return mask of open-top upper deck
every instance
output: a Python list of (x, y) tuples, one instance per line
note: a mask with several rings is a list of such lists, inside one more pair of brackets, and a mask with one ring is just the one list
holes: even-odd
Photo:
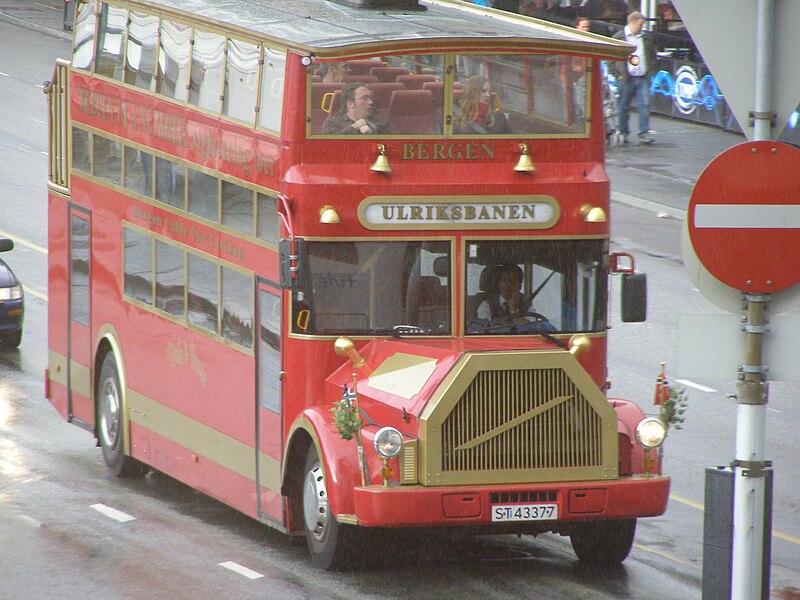
[(379, 52), (386, 54), (402, 52), (419, 47), (422, 40), (433, 50), (442, 51), (466, 48), (498, 52), (542, 49), (546, 51), (588, 55), (602, 58), (623, 59), (630, 54), (630, 46), (615, 40), (563, 26), (498, 10), (486, 9), (458, 0), (420, 0), (418, 9), (363, 8), (322, 0), (130, 0), (130, 7), (139, 5), (152, 12), (154, 8), (175, 17), (192, 17), (214, 22), (223, 29), (247, 30), (260, 39), (269, 39), (282, 45), (323, 59)]

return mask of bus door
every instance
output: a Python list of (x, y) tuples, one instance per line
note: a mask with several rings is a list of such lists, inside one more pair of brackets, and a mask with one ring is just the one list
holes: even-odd
[(282, 303), (282, 291), (278, 284), (263, 280), (259, 280), (257, 290), (257, 316), (258, 328), (256, 360), (257, 364), (257, 392), (256, 455), (259, 516), (275, 522), (282, 526), (284, 520), (280, 481), (283, 443), (281, 430), (282, 412), (282, 386), (283, 376), (281, 351)]
[(91, 276), (91, 213), (85, 209), (71, 205), (69, 219), (69, 264), (68, 335), (69, 353), (67, 367), (69, 395), (68, 400), (68, 420), (90, 428), (94, 425), (95, 418), (92, 398), (91, 339), (91, 292), (90, 288)]

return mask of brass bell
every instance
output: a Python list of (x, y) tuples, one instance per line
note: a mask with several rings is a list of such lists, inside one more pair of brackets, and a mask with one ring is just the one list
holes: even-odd
[(518, 161), (514, 167), (514, 170), (518, 172), (533, 172), (537, 170), (531, 159), (528, 153), (528, 145), (523, 143), (519, 145), (520, 155)]
[(385, 147), (383, 144), (378, 144), (377, 149), (379, 153), (377, 158), (370, 168), (373, 171), (385, 173), (391, 173), (392, 169), (389, 162)]

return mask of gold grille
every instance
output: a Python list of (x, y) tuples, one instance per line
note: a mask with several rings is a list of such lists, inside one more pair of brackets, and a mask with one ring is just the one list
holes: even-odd
[(556, 469), (602, 466), (601, 419), (562, 369), (538, 369), (533, 370), (491, 371), (479, 372), (442, 425), (442, 452), (441, 463), (443, 471), (477, 471), (513, 469)]

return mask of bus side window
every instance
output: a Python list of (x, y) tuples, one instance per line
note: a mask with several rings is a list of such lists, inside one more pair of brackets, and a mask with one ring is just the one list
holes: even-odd
[(156, 92), (169, 98), (186, 101), (189, 73), (192, 31), (191, 27), (163, 19), (160, 34), (160, 47), (158, 55), (158, 71)]
[(202, 31), (198, 29), (195, 33), (192, 55), (189, 97), (189, 103), (194, 105), (217, 113), (221, 112), (221, 97), (223, 89), (223, 74), (225, 70), (225, 56), (226, 38), (220, 35)]
[(100, 24), (98, 29), (95, 74), (122, 81), (123, 72), (124, 44), (128, 18), (128, 9), (113, 7), (103, 3), (100, 18)]
[(260, 50), (257, 45), (230, 38), (228, 45), (228, 49), (222, 112), (226, 115), (246, 122), (250, 124), (254, 122), (257, 99), (257, 92), (259, 61)]
[(286, 57), (285, 53), (265, 47), (264, 52), (261, 92), (258, 116), (260, 126), (279, 133), (282, 113)]
[(97, 18), (98, 8), (96, 0), (89, 0), (87, 3), (79, 2), (76, 7), (77, 13), (74, 29), (74, 41), (72, 57), (72, 67), (76, 69), (82, 69), (91, 70), (94, 62), (94, 38)]

